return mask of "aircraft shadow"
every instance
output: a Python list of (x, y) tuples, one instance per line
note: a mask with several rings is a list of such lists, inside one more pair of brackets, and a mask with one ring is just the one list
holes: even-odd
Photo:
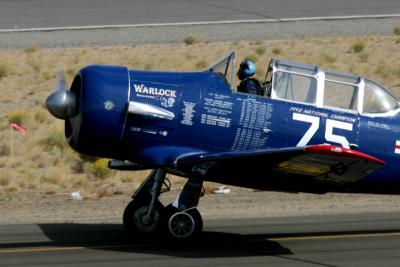
[(131, 253), (142, 253), (187, 258), (207, 258), (228, 257), (263, 256), (276, 256), (293, 255), (293, 253), (289, 248), (282, 246), (279, 242), (268, 239), (291, 237), (304, 237), (338, 235), (371, 234), (398, 233), (400, 229), (382, 230), (348, 231), (320, 232), (306, 233), (267, 234), (255, 234), (245, 235), (230, 233), (205, 231), (200, 237), (194, 240), (183, 243), (173, 243), (159, 239), (136, 239), (129, 236), (120, 224), (84, 224), (63, 223), (59, 224), (38, 224), (48, 241), (15, 243), (7, 244), (0, 244), (0, 248), (44, 247), (42, 246), (62, 247), (73, 246), (86, 247), (89, 249), (93, 249)]
[(291, 255), (292, 253), (289, 249), (282, 246), (277, 242), (268, 240), (259, 235), (243, 235), (228, 233), (206, 231), (197, 239), (181, 243), (166, 241), (160, 238), (152, 239), (143, 239), (133, 238), (127, 234), (122, 225), (118, 224), (84, 224), (62, 223), (60, 224), (40, 224), (38, 225), (48, 241), (15, 243), (9, 244), (0, 244), (0, 248), (10, 248), (41, 247), (45, 246), (58, 247), (66, 247), (75, 246), (101, 250), (131, 253), (142, 253), (187, 258), (207, 258), (230, 257), (241, 257), (259, 255)]

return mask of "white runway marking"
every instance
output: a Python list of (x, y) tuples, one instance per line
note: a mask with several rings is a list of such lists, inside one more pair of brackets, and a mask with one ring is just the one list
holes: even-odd
[(400, 19), (400, 14), (385, 14), (381, 15), (363, 15), (341, 16), (313, 17), (288, 18), (268, 19), (260, 19), (238, 20), (209, 21), (189, 22), (165, 23), (134, 24), (105, 25), (72, 26), (60, 27), (27, 28), (0, 29), (0, 33), (25, 32), (50, 31), (75, 30), (107, 29), (118, 28), (152, 27), (179, 26), (207, 25), (232, 24), (257, 23), (269, 23), (286, 22), (305, 21), (328, 20), (340, 20), (363, 19), (393, 18), (399, 17)]

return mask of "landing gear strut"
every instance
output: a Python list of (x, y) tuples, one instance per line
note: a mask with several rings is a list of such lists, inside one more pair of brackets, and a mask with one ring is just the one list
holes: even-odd
[(189, 179), (181, 192), (174, 202), (165, 208), (159, 200), (160, 193), (170, 190), (167, 183), (167, 190), (162, 191), (162, 185), (165, 184), (165, 178), (166, 172), (162, 169), (157, 169), (152, 171), (145, 181), (135, 193), (132, 200), (125, 209), (123, 217), (123, 223), (126, 230), (136, 236), (144, 236), (164, 234), (171, 238), (181, 240), (186, 240), (194, 237), (202, 231), (203, 223), (201, 216), (196, 208), (199, 202), (202, 188), (202, 181), (194, 178)]
[(123, 216), (123, 223), (126, 230), (131, 233), (137, 235), (142, 235), (146, 234), (148, 235), (157, 233), (160, 228), (160, 223), (164, 209), (164, 207), (158, 199), (161, 189), (161, 187), (165, 179), (165, 171), (161, 169), (157, 169), (152, 171), (145, 181), (135, 193), (132, 200), (125, 209)]

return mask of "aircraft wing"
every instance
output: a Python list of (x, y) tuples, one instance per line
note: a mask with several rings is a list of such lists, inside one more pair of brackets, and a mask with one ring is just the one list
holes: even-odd
[(369, 155), (356, 151), (336, 146), (326, 145), (310, 145), (312, 146), (277, 149), (270, 149), (251, 151), (234, 151), (218, 153), (207, 153), (183, 156), (179, 157), (175, 162), (177, 169), (196, 176), (225, 177), (237, 178), (250, 175), (259, 177), (284, 178), (311, 178), (312, 180), (327, 181), (338, 183), (354, 182), (383, 166), (385, 162)]

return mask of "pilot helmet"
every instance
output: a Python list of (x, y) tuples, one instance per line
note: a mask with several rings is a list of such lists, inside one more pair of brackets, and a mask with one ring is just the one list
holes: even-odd
[(238, 75), (239, 79), (243, 80), (241, 79), (247, 78), (255, 74), (256, 70), (256, 65), (250, 60), (244, 60), (240, 65), (237, 75)]

